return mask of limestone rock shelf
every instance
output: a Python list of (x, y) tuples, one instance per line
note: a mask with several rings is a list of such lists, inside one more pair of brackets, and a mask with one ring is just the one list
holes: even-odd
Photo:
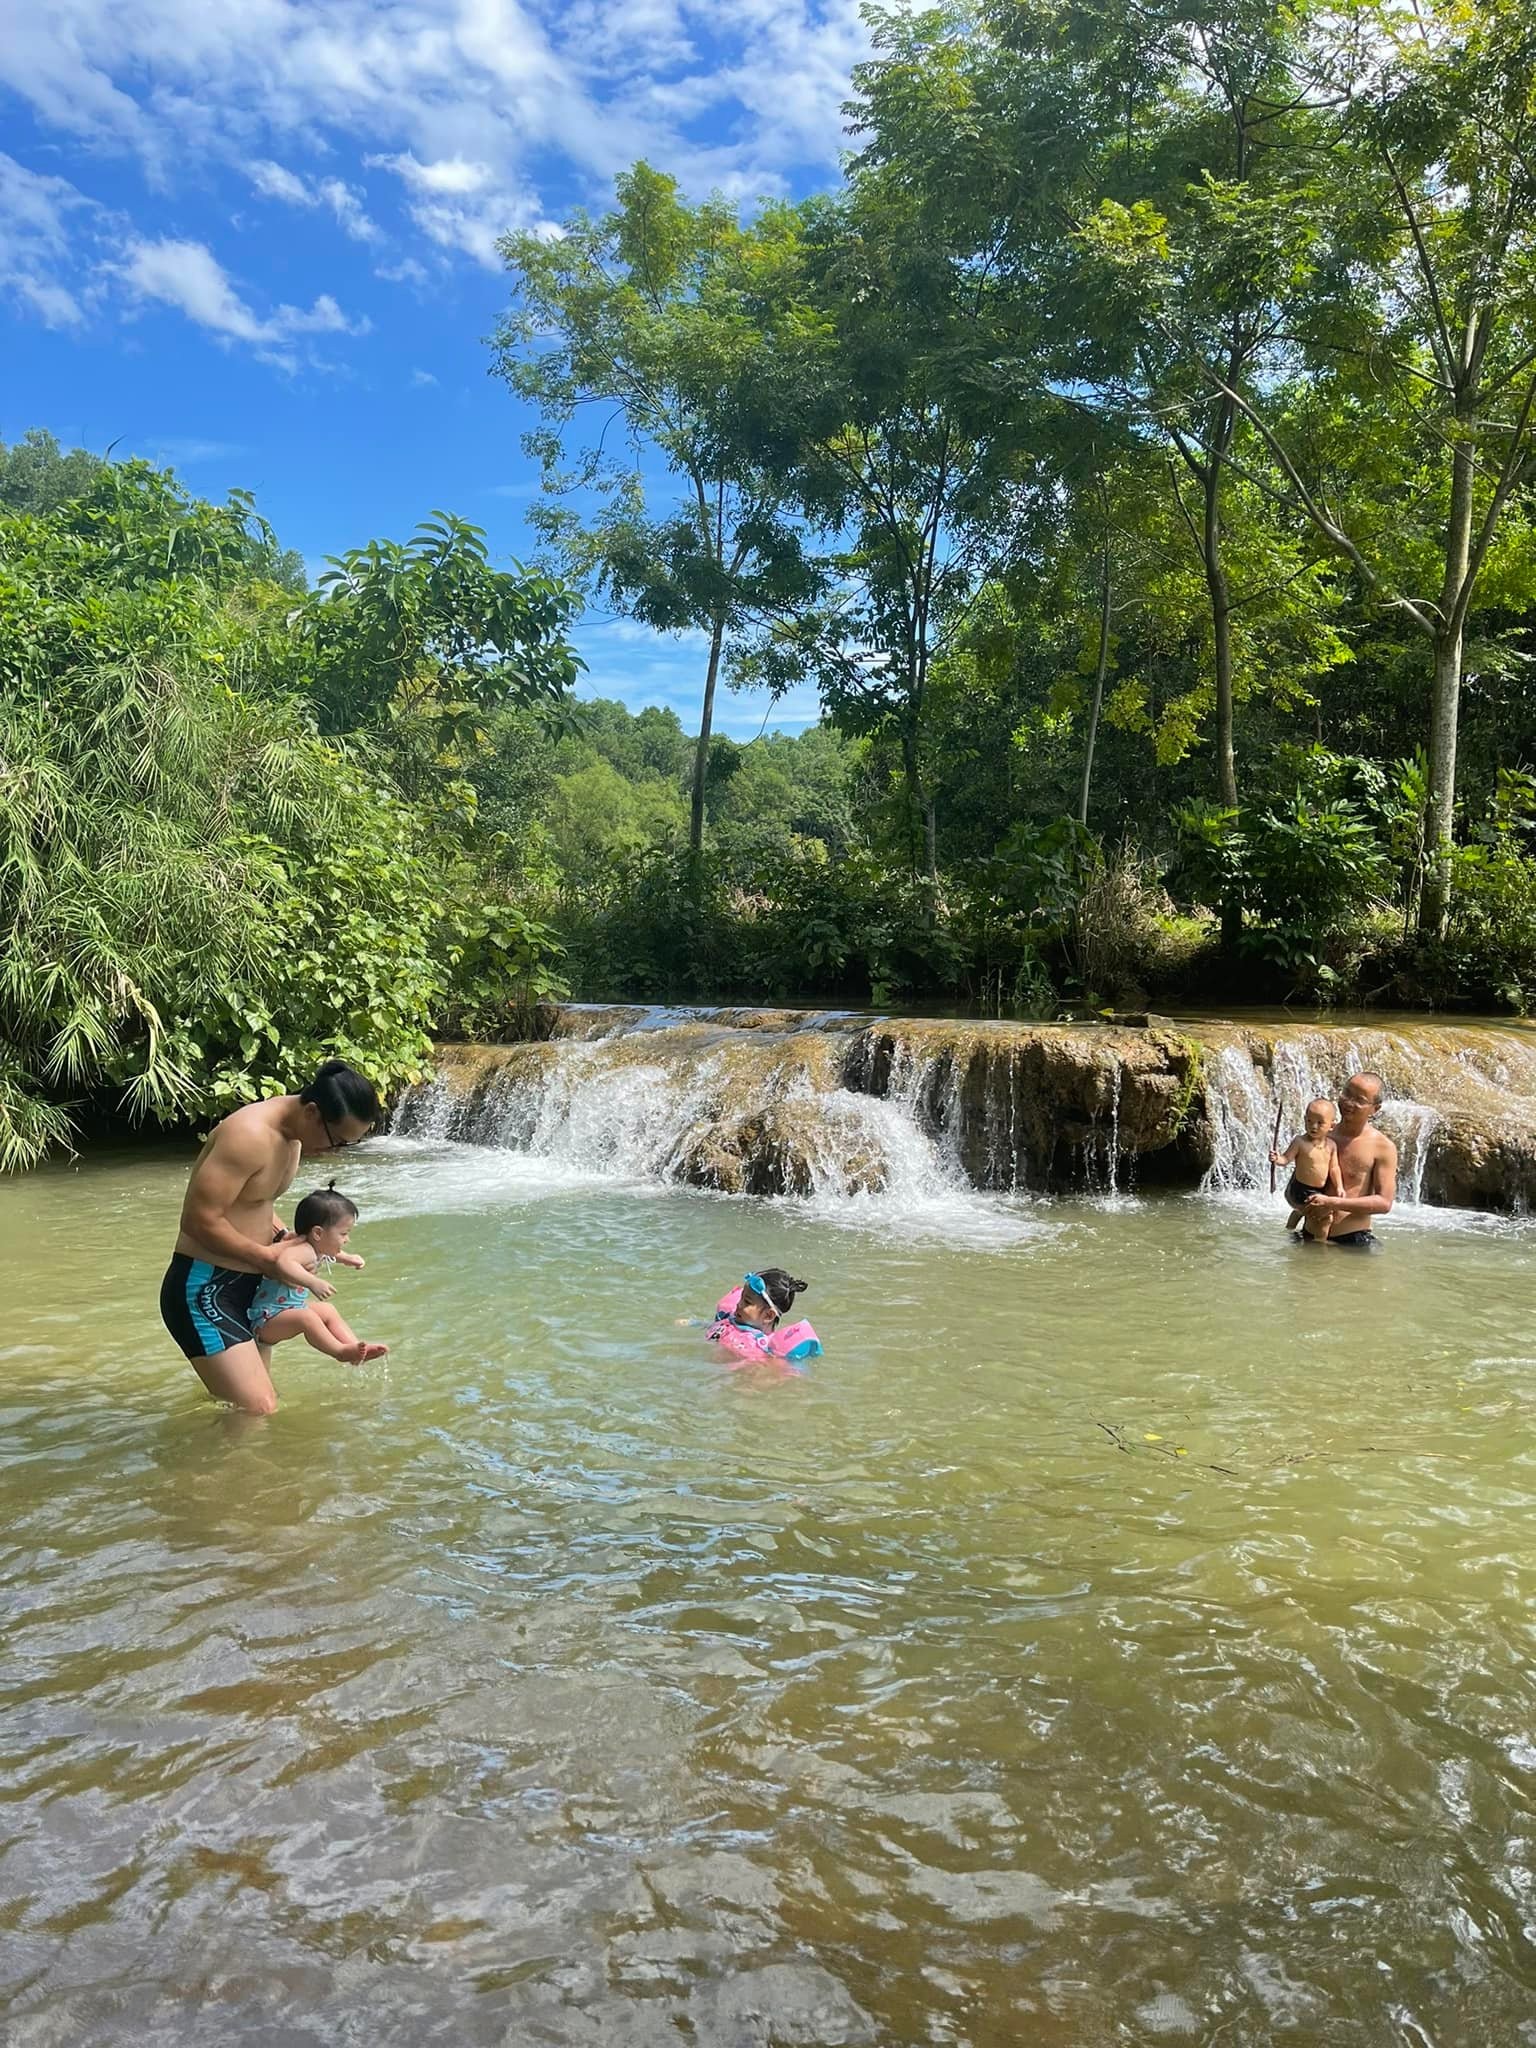
[(870, 1195), (927, 1172), (992, 1190), (1064, 1191), (1141, 1184), (1265, 1187), (1277, 1106), (1284, 1139), (1294, 1133), (1313, 1094), (1335, 1094), (1349, 1070), (1374, 1067), (1388, 1083), (1383, 1126), (1400, 1144), (1405, 1198), (1486, 1209), (1522, 1209), (1536, 1200), (1536, 1034), (1521, 1026), (1420, 1023), (1339, 1026), (1147, 1019), (1086, 1024), (971, 1022), (832, 1011), (571, 1005), (546, 1022), (547, 1036), (504, 1046), (443, 1045), (437, 1082), (411, 1092), (397, 1110), (396, 1128), (542, 1152), (593, 1170), (645, 1175), (732, 1193)]

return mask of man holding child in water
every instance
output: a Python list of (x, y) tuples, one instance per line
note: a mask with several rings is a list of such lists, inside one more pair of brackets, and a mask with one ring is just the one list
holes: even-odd
[(1306, 1191), (1302, 1203), (1302, 1233), (1310, 1241), (1320, 1241), (1368, 1251), (1377, 1245), (1373, 1227), (1377, 1218), (1389, 1212), (1395, 1202), (1398, 1158), (1395, 1143), (1370, 1126), (1383, 1105), (1384, 1085), (1380, 1075), (1367, 1071), (1349, 1076), (1338, 1097), (1339, 1119), (1332, 1132), (1342, 1193)]
[[(177, 1244), (161, 1287), (161, 1317), (211, 1394), (251, 1414), (270, 1415), (278, 1405), (270, 1371), (271, 1349), (252, 1334), (251, 1307), (263, 1279), (326, 1301), (334, 1290), (299, 1253), (272, 1206), (294, 1181), (301, 1158), (347, 1148), (366, 1136), (382, 1112), (373, 1084), (341, 1060), (325, 1062), (305, 1090), (240, 1108), (214, 1128), (195, 1164), (184, 1201)], [(1394, 1207), (1398, 1154), (1391, 1140), (1371, 1128), (1385, 1093), (1380, 1075), (1366, 1071), (1349, 1076), (1338, 1098), (1339, 1119), (1329, 1134), (1320, 1102), (1310, 1105), (1306, 1138), (1295, 1140), (1287, 1159), (1317, 1167), (1324, 1150), (1334, 1155), (1325, 1173), (1306, 1183), (1295, 1174), (1287, 1190), (1307, 1239), (1362, 1249), (1375, 1247), (1374, 1221)]]
[(272, 1204), (292, 1183), (302, 1157), (344, 1149), (364, 1138), (382, 1113), (373, 1084), (341, 1060), (326, 1061), (304, 1091), (241, 1107), (215, 1127), (199, 1155), (186, 1192), (175, 1251), (163, 1280), (160, 1299), (162, 1319), (212, 1395), (252, 1414), (271, 1414), (278, 1404), (270, 1372), (270, 1347), (258, 1343), (251, 1330), (250, 1307), (263, 1277), (307, 1291), (322, 1302), (334, 1292), (330, 1284), (298, 1259)]

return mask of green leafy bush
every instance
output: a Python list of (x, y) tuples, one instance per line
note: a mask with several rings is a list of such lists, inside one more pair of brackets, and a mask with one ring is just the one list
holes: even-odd
[(1175, 875), (1200, 902), (1240, 907), (1245, 922), (1237, 943), (1241, 952), (1279, 976), (1285, 991), (1326, 996), (1336, 991), (1340, 976), (1328, 957), (1328, 940), (1367, 919), (1394, 885), (1394, 865), (1379, 822), (1347, 794), (1312, 796), (1299, 792), (1242, 813), (1206, 804), (1184, 806), (1174, 815), (1178, 841)]
[(134, 1114), (173, 1121), (211, 1116), (305, 1078), (328, 1055), (352, 1058), (386, 1089), (421, 1073), (429, 1048), (426, 1032), (443, 975), (430, 950), (438, 906), (436, 875), (409, 814), (315, 736), (291, 706), (245, 700), (193, 660), (180, 670), (125, 660), (69, 672), (69, 716), (60, 717), (49, 700), (13, 690), (0, 696), (0, 923), (10, 936), (0, 966), (0, 1162), (24, 1164), (64, 1128), (38, 1106), (110, 1096)]
[(885, 1006), (905, 997), (942, 997), (992, 1009), (1053, 1002), (1055, 983), (1046, 959), (1063, 939), (1093, 847), (1092, 838), (1068, 820), (1036, 832), (1015, 834), (997, 861), (971, 864), (936, 890), (925, 878), (891, 867), (863, 848), (831, 861), (817, 843), (790, 848), (778, 859), (746, 874), (724, 856), (654, 853), (619, 862), (604, 875), (558, 893), (549, 917), (566, 947), (569, 979), (584, 994), (600, 998), (794, 1000), (830, 998)]
[[(28, 472), (23, 502), (49, 509), (0, 512), (0, 1010), (0, 1166), (26, 1165), (67, 1137), (80, 1107), (108, 1107), (167, 1122), (204, 1121), (305, 1080), (325, 1057), (348, 1058), (387, 1092), (427, 1071), (433, 1026), (447, 1014), (485, 1019), (554, 990), (548, 937), (516, 907), (497, 901), (474, 830), (474, 793), (451, 750), (481, 707), (555, 697), (575, 673), (562, 633), (569, 596), (546, 579), (492, 571), (475, 530), (441, 519), (405, 548), (347, 557), (328, 595), (294, 611), (289, 564), (242, 494), (208, 506), (146, 463), (77, 465), (84, 488), (59, 502)], [(319, 677), (331, 722), (350, 719), (353, 739), (324, 739), (300, 691)], [(419, 744), (400, 741), (400, 718), (417, 719)]]
[(500, 900), (475, 902), (467, 908), (449, 906), (437, 936), (450, 970), (449, 986), (436, 1014), (436, 1028), (445, 1036), (493, 1042), (540, 1035), (550, 1006), (568, 996), (571, 990), (558, 969), (564, 950), (551, 930), (514, 902)]

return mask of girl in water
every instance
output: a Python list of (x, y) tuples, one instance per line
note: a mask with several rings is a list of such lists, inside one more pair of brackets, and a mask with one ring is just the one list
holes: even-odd
[(746, 1275), (741, 1285), (727, 1293), (718, 1304), (707, 1336), (735, 1359), (747, 1363), (773, 1360), (794, 1365), (822, 1353), (822, 1346), (809, 1322), (802, 1320), (787, 1324), (783, 1320), (793, 1307), (796, 1296), (805, 1291), (808, 1283), (790, 1276), (784, 1269), (769, 1267)]
[[(257, 1343), (270, 1346), (302, 1335), (314, 1349), (343, 1362), (359, 1365), (386, 1355), (388, 1346), (361, 1341), (329, 1303), (317, 1301), (304, 1289), (264, 1277), (257, 1289), (250, 1308), (250, 1328)], [(304, 1197), (295, 1211), (293, 1231), (286, 1233), (282, 1244), (295, 1262), (311, 1272), (334, 1263), (361, 1270), (365, 1260), (345, 1249), (358, 1213), (356, 1206), (331, 1185)]]

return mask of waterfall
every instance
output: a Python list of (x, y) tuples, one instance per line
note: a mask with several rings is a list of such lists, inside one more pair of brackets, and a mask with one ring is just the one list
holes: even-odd
[(405, 1094), (392, 1127), (404, 1139), (474, 1145), (538, 1166), (546, 1180), (693, 1186), (723, 1193), (791, 1198), (831, 1217), (997, 1215), (1015, 1195), (1068, 1192), (1113, 1199), (1139, 1178), (1226, 1194), (1267, 1191), (1277, 1107), (1282, 1145), (1295, 1135), (1314, 1096), (1335, 1097), (1349, 1072), (1372, 1068), (1387, 1081), (1380, 1127), (1399, 1144), (1401, 1199), (1510, 1209), (1536, 1201), (1536, 1040), (1515, 1029), (1446, 1026), (1360, 1027), (1128, 1024), (1040, 1025), (862, 1017), (849, 1013), (587, 1007), (565, 1012), (552, 1039), (499, 1046), (443, 1046), (437, 1077)]
[(396, 1110), (391, 1130), (406, 1139), (470, 1144), (518, 1153), (565, 1179), (627, 1184), (660, 1182), (790, 1198), (835, 1217), (881, 1213), (936, 1222), (965, 1209), (974, 1221), (981, 1205), (960, 1158), (957, 1076), (940, 1056), (904, 1049), (881, 1093), (844, 1085), (854, 1035), (831, 1017), (785, 1032), (728, 1022), (726, 1013), (649, 1015), (606, 1032), (589, 1012), (577, 1020), (582, 1036), (494, 1048), (445, 1048), (438, 1077), (408, 1092)]
[(1274, 1107), (1268, 1081), (1245, 1046), (1223, 1046), (1208, 1057), (1207, 1097), (1213, 1136), (1213, 1155), (1202, 1184), (1206, 1190), (1223, 1192), (1252, 1189), (1268, 1184), (1268, 1154), (1274, 1126)]

